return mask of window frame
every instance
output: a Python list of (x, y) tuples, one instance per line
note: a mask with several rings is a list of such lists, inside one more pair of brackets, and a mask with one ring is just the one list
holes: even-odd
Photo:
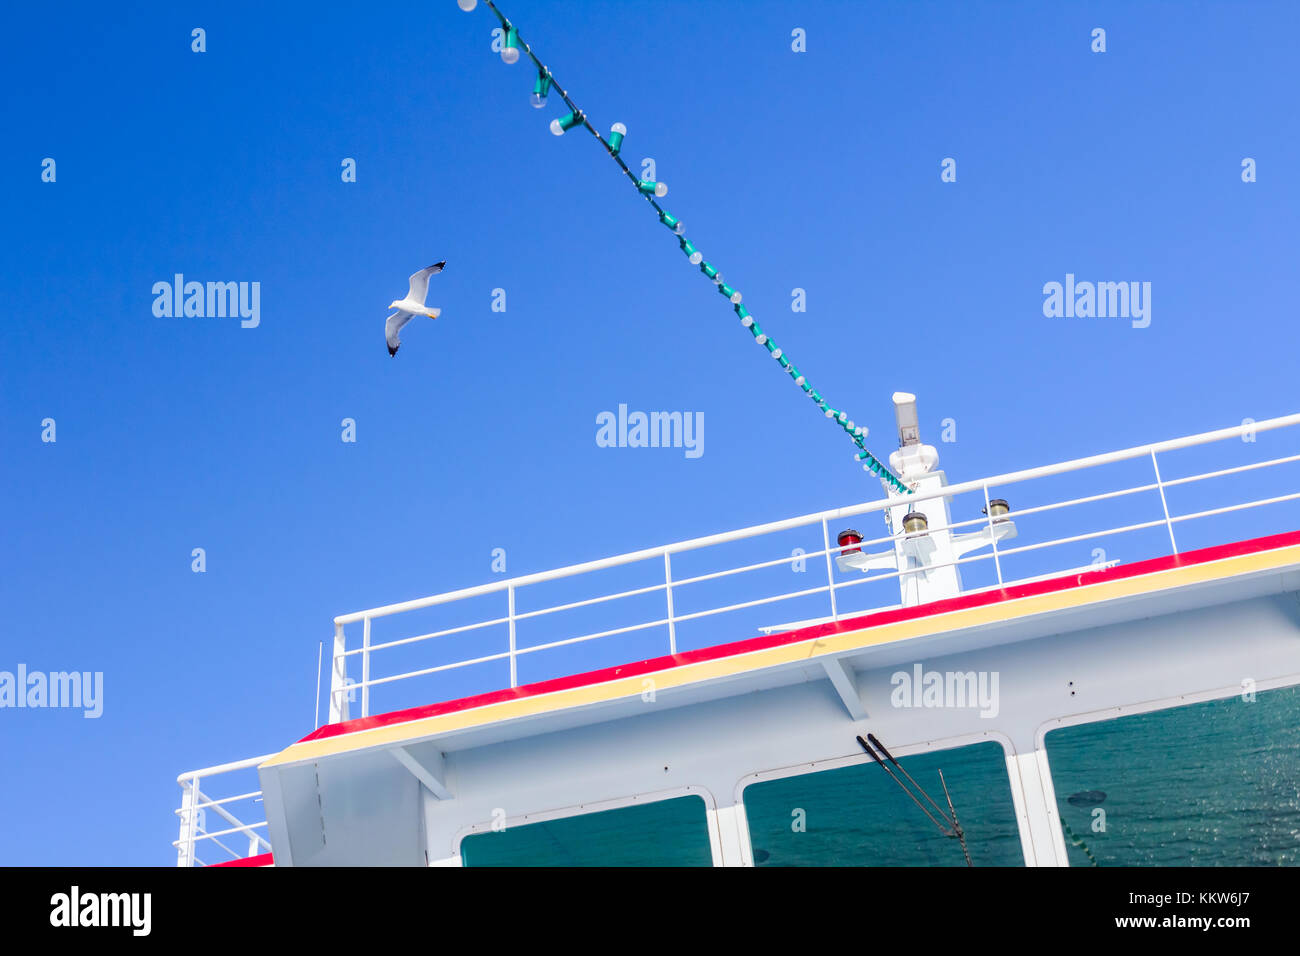
[[(748, 809), (744, 799), (744, 790), (757, 783), (797, 776), (803, 776), (860, 764), (873, 762), (871, 756), (859, 749), (858, 753), (755, 772), (742, 777), (735, 790), (737, 824), (740, 832), (740, 849), (744, 866), (754, 866), (752, 840), (748, 820)], [(998, 743), (1003, 753), (1003, 766), (1023, 845), (1025, 834), (1023, 827), (1024, 812), (1015, 781), (1011, 778), (1009, 761), (1017, 755), (1011, 738), (1000, 731), (989, 730), (981, 732), (890, 747), (890, 753), (900, 759), (913, 755), (960, 748), (990, 742)]]
[[(719, 867), (722, 862), (720, 833), (718, 825), (716, 800), (707, 788), (695, 784), (668, 790), (639, 793), (603, 800), (520, 814), (506, 817), (506, 830), (515, 827), (561, 819), (575, 818), (595, 813), (619, 809), (642, 804), (657, 803), (688, 796), (697, 796), (703, 799), (712, 867)], [(488, 820), (464, 826), (453, 835), (452, 846), (456, 866), (465, 866), (461, 846), (463, 840), (470, 836), (493, 832), (493, 822)]]
[[(1239, 696), (1244, 690), (1239, 683), (1232, 685), (1152, 700), (1113, 706), (1091, 711), (1050, 719), (1042, 723), (1035, 731), (1035, 746), (1042, 772), (1051, 786), (1052, 799), (1047, 807), (1058, 859), (1065, 861), (1068, 867), (1069, 855), (1059, 810), (1057, 791), (1046, 740), (1049, 733), (1071, 727), (1105, 722), (1131, 716), (1179, 708)], [(1269, 679), (1257, 680), (1253, 689), (1255, 693), (1300, 686), (1300, 672)]]

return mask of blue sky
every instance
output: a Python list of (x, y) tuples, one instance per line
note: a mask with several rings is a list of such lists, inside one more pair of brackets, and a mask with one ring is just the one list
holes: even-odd
[[(587, 133), (549, 134), (559, 101), (531, 110), (529, 65), (505, 66), (491, 48), (492, 13), (430, 0), (379, 4), (16, 5), (4, 15), (0, 302), (0, 486), (1, 669), (103, 671), (105, 713), (1, 710), (0, 864), (170, 864), (179, 771), (277, 750), (311, 730), (316, 653), (336, 614), (489, 581), (494, 547), (515, 575), (878, 497), (844, 439), (775, 367)], [(882, 457), (894, 448), (890, 392), (918, 392), (925, 437), (954, 418), (959, 440), (940, 448), (954, 482), (1296, 411), (1297, 206), (1294, 39), (1300, 15), (1295, 3), (507, 2), (503, 8), (599, 129), (625, 122), (628, 163), (654, 158), (669, 208), (812, 383), (874, 433), (867, 443)], [(598, 448), (595, 415), (619, 406), (704, 413), (704, 451)], [(1151, 282), (1151, 324), (1043, 316), (1044, 283), (1078, 279)], [(261, 320), (155, 317), (151, 287), (178, 272), (193, 280), (260, 282)], [(429, 294), (443, 317), (412, 322), (394, 359), (381, 342), (386, 303), (403, 295), (410, 271), (446, 258)], [(943, 158), (956, 159), (957, 182), (940, 182)], [(1242, 183), (1242, 158), (1256, 160), (1258, 182)], [(806, 289), (807, 312), (791, 311), (792, 289)], [(1106, 53), (1091, 52), (1093, 28), (1106, 29)], [(206, 573), (191, 572), (193, 548), (206, 549)], [(206, 53), (191, 51), (192, 28), (206, 30)], [(340, 181), (345, 157), (356, 159), (357, 182)], [(357, 442), (341, 442), (342, 419), (356, 421)], [(44, 418), (56, 420), (57, 442), (41, 441)], [(793, 29), (806, 31), (807, 52), (791, 51)], [(42, 182), (43, 158), (56, 160), (56, 181)]]

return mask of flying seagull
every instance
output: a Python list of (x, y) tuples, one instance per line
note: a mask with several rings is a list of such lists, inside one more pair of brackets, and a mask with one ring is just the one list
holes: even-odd
[(388, 308), (398, 310), (387, 317), (385, 325), (385, 336), (390, 356), (394, 356), (400, 346), (399, 331), (415, 315), (425, 315), (437, 319), (441, 310), (426, 308), (425, 303), (430, 277), (440, 272), (445, 265), (445, 260), (429, 266), (410, 276), (408, 293), (404, 299), (393, 301)]

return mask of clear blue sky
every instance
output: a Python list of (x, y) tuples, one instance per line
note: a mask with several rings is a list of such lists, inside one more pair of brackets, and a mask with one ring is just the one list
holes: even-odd
[[(462, 13), (452, 0), (371, 4), (18, 4), (7, 10), (0, 48), (5, 128), (0, 160), (0, 303), (1, 669), (104, 671), (105, 713), (0, 710), (0, 863), (171, 864), (177, 772), (276, 750), (310, 731), (317, 647), (336, 614), (491, 580), (491, 549), (503, 546), (513, 575), (877, 497), (880, 489), (851, 462), (851, 444), (816, 413), (694, 269), (588, 134), (550, 135), (558, 108), (530, 109), (531, 71), (490, 51), (491, 12)], [(869, 443), (882, 457), (894, 448), (890, 392), (917, 391), (927, 438), (950, 416), (960, 429), (942, 464), (955, 481), (1296, 411), (1297, 31), (1296, 3), (505, 2), (505, 10), (599, 128), (626, 123), (626, 159), (655, 158), (667, 205), (817, 388), (874, 431)], [(1151, 282), (1152, 324), (1045, 318), (1042, 286), (1065, 278)], [(596, 447), (595, 415), (619, 407), (704, 412), (705, 453)], [(260, 282), (262, 322), (153, 316), (151, 287), (178, 272), (191, 279)], [(381, 341), (386, 302), (403, 296), (410, 271), (445, 257), (429, 297), (443, 317), (411, 324), (393, 360)], [(957, 159), (957, 183), (939, 181), (944, 157)], [(1242, 158), (1257, 160), (1258, 182), (1241, 182)], [(191, 572), (192, 548), (206, 548), (207, 573)], [(340, 181), (343, 158), (356, 158), (357, 183)], [(341, 442), (341, 419), (357, 421), (357, 443)], [(1090, 51), (1092, 28), (1106, 29), (1107, 52)], [(56, 419), (57, 443), (41, 442), (42, 419)], [(807, 312), (790, 311), (793, 288), (807, 290)], [(207, 52), (191, 52), (192, 28), (205, 28)], [(807, 53), (791, 52), (792, 29), (806, 30)], [(57, 161), (55, 183), (40, 181), (44, 157)], [(506, 312), (491, 311), (494, 288), (506, 289)]]

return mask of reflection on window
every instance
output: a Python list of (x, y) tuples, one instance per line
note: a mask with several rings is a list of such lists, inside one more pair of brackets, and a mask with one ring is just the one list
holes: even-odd
[(1050, 731), (1046, 743), (1070, 865), (1275, 865), (1300, 863), (1300, 688), (1283, 688)]
[[(745, 788), (743, 795), (755, 865), (850, 866), (966, 866), (959, 840), (944, 835), (880, 767), (868, 761), (848, 767), (759, 782)], [(974, 866), (1018, 866), (1024, 864), (1003, 750), (997, 743), (987, 743), (906, 757), (898, 761), (945, 812), (948, 805), (937, 773), (941, 768)]]
[(460, 846), (464, 866), (541, 866), (564, 867), (599, 866), (712, 866), (712, 860), (705, 803), (701, 797), (692, 795), (509, 827), (501, 831), (490, 831), (465, 837)]

